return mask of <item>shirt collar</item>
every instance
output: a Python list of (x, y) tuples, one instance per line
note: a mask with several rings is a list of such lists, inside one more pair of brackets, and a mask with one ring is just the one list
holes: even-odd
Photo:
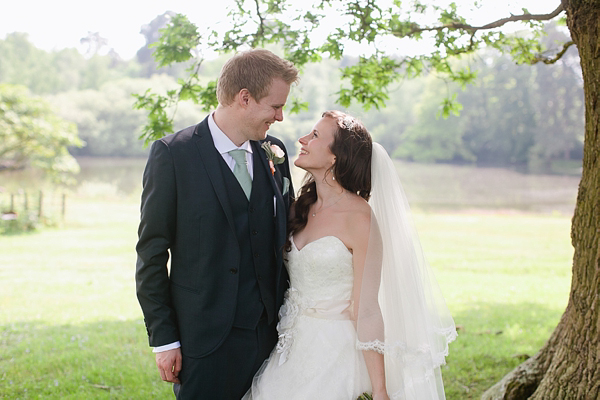
[(249, 140), (245, 141), (241, 146), (237, 147), (229, 138), (217, 125), (215, 121), (213, 116), (214, 112), (209, 115), (208, 122), (209, 128), (215, 147), (220, 154), (224, 154), (236, 149), (241, 149), (246, 151), (252, 154), (252, 147)]

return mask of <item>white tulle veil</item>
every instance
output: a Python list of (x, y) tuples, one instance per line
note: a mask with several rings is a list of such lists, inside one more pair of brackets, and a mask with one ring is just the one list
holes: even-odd
[(355, 306), (358, 340), (357, 347), (362, 350), (373, 350), (384, 354), (387, 389), (391, 399), (424, 400), (445, 398), (440, 368), (445, 362), (445, 358), (448, 354), (448, 344), (457, 337), (455, 326), (430, 267), (425, 259), (413, 221), (407, 199), (396, 172), (394, 164), (381, 145), (373, 143), (371, 168), (372, 188), (369, 203), (372, 209), (371, 230), (363, 276), (355, 285), (360, 285), (360, 296)]

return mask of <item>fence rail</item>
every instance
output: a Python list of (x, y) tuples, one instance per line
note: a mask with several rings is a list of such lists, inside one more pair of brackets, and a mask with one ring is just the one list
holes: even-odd
[(52, 225), (64, 220), (66, 209), (66, 194), (58, 191), (42, 191), (44, 190), (32, 191), (19, 190), (15, 192), (0, 191), (0, 234), (15, 231), (32, 230), (41, 225)]

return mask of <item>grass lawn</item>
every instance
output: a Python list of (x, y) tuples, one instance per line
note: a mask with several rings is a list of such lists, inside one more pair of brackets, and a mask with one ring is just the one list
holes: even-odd
[[(135, 295), (134, 269), (138, 206), (137, 199), (96, 194), (69, 198), (66, 220), (62, 229), (47, 229), (36, 233), (0, 237), (0, 398), (99, 399), (140, 399), (171, 398), (171, 386), (160, 381), (147, 340), (141, 314)], [(452, 345), (443, 374), (448, 399), (478, 399), (486, 389), (521, 362), (523, 354), (532, 355), (542, 346), (558, 322), (568, 299), (572, 250), (569, 237), (570, 217), (560, 216), (504, 213), (421, 213), (414, 216), (428, 259), (435, 269), (438, 280), (459, 328), (459, 337)]]
[(523, 361), (525, 355), (533, 355), (545, 342), (557, 324), (566, 306), (569, 294), (573, 251), (570, 242), (570, 217), (520, 214), (417, 214), (416, 221), (427, 257), (436, 270), (436, 275), (459, 330), (459, 337), (450, 347), (450, 353), (443, 371), (447, 399), (479, 399), (484, 391)]

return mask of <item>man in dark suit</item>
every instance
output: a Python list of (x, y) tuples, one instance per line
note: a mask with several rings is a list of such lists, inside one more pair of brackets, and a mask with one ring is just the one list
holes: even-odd
[(197, 125), (167, 136), (153, 143), (144, 174), (136, 272), (137, 294), (143, 313), (150, 343), (156, 354), (156, 363), (162, 379), (173, 383), (177, 399), (239, 399), (249, 388), (254, 375), (277, 342), (277, 313), (281, 305), (288, 278), (283, 263), (287, 213), (293, 192), (286, 150), (279, 140), (266, 134), (270, 125), (283, 119), (282, 109), (287, 99), (291, 84), (298, 80), (298, 70), (291, 64), (263, 48), (237, 54), (224, 65), (217, 86), (218, 108)]

